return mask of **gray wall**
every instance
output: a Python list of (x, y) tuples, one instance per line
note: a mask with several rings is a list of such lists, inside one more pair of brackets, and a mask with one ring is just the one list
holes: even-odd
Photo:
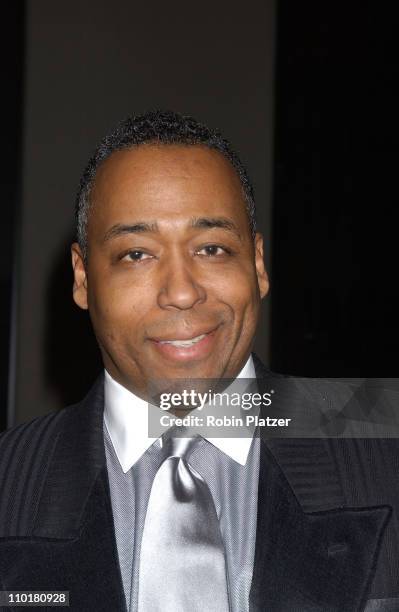
[[(68, 321), (53, 316), (57, 301), (71, 303), (71, 272), (56, 262), (63, 261), (73, 222), (74, 197), (80, 173), (96, 143), (109, 128), (125, 115), (159, 107), (189, 113), (222, 130), (240, 152), (254, 180), (261, 227), (266, 237), (267, 262), (270, 267), (271, 168), (272, 122), (272, 83), (274, 36), (274, 0), (246, 4), (225, 2), (172, 4), (98, 1), (92, 2), (27, 0), (27, 40), (22, 219), (18, 249), (19, 279), (17, 322), (15, 409), (9, 424), (23, 421), (61, 406), (63, 398), (51, 373), (53, 362), (59, 361), (66, 335), (72, 338), (77, 352), (62, 367), (72, 386), (76, 375), (87, 367), (79, 350), (80, 332), (68, 328)], [(268, 359), (268, 308), (266, 304), (262, 329), (257, 342), (259, 352)]]

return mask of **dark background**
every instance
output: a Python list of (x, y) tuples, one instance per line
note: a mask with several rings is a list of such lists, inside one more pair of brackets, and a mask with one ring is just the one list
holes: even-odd
[(14, 309), (17, 278), (15, 263), (18, 234), (20, 203), (22, 116), (23, 111), (25, 24), (25, 7), (23, 2), (6, 3), (2, 8), (3, 18), (2, 34), (0, 38), (0, 55), (2, 59), (2, 76), (3, 82), (1, 100), (1, 161), (0, 165), (1, 199), (0, 282), (1, 291), (0, 310), (0, 422), (0, 431), (7, 426), (7, 407), (14, 402), (15, 363), (13, 331), (16, 325)]
[(271, 273), (272, 289), (263, 313), (264, 321), (257, 340), (257, 350), (274, 370), (303, 376), (352, 377), (397, 377), (396, 355), (399, 338), (396, 295), (397, 229), (399, 219), (396, 191), (397, 46), (394, 39), (395, 20), (385, 6), (310, 2), (262, 2), (235, 8), (228, 3), (202, 4), (197, 15), (187, 13), (186, 5), (167, 6), (163, 12), (130, 3), (120, 3), (115, 10), (102, 1), (87, 7), (41, 0), (4, 5), (1, 45), (3, 66), (1, 174), (2, 193), (1, 290), (1, 429), (79, 398), (101, 367), (85, 313), (72, 308), (68, 248), (72, 232), (74, 190), (82, 167), (100, 136), (129, 112), (142, 112), (151, 104), (190, 113), (214, 126), (221, 127), (242, 155), (255, 182), (260, 226), (266, 237), (266, 260)]
[(279, 2), (277, 17), (273, 218), (273, 283), (271, 329), (271, 365), (275, 370), (309, 376), (352, 377), (398, 377), (399, 322), (397, 292), (398, 234), (397, 145), (398, 83), (398, 49), (395, 12), (388, 9), (388, 3), (312, 2)]

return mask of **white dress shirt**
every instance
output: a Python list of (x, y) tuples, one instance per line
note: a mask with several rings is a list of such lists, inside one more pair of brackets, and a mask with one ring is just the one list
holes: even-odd
[[(137, 591), (139, 584), (139, 551), (146, 509), (153, 479), (160, 464), (162, 439), (148, 437), (148, 409), (157, 409), (119, 384), (105, 370), (104, 403), (104, 436), (117, 547), (128, 611), (133, 612), (137, 609)], [(259, 439), (249, 437), (229, 438), (206, 438), (194, 450), (190, 458), (190, 464), (203, 476), (211, 491), (220, 523), (221, 532), (225, 547), (230, 600), (232, 612), (245, 612), (248, 608), (248, 598), (251, 584), (256, 535), (257, 493), (259, 469)], [(251, 379), (255, 378), (254, 364), (251, 355), (236, 378)]]

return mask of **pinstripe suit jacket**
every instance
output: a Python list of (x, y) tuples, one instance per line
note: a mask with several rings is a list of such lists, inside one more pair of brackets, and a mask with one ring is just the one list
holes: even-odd
[[(379, 612), (399, 611), (399, 539), (398, 535), (399, 489), (399, 449), (395, 440), (325, 440), (274, 439), (261, 442), (256, 550), (249, 609), (271, 612)], [(103, 438), (103, 381), (101, 377), (83, 401), (74, 406), (9, 430), (0, 436), (0, 588), (4, 590), (69, 590), (71, 609), (78, 611), (114, 612), (126, 610), (115, 540)], [(296, 385), (296, 393), (306, 394), (307, 401), (318, 402), (322, 391), (322, 382), (310, 386)], [(270, 387), (270, 375), (254, 355), (258, 385)], [(282, 402), (296, 401), (281, 394)]]

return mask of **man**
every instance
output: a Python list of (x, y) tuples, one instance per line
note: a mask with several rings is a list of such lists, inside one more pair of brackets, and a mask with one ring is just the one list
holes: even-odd
[[(328, 612), (369, 610), (399, 610), (398, 573), (397, 475), (398, 451), (395, 441), (243, 438), (239, 441), (199, 439), (189, 457), (166, 451), (171, 438), (153, 441), (147, 430), (149, 385), (153, 379), (256, 379), (260, 389), (269, 384), (272, 376), (251, 353), (262, 298), (268, 293), (268, 280), (263, 261), (262, 237), (256, 230), (253, 194), (245, 169), (227, 142), (217, 133), (187, 117), (168, 112), (153, 112), (127, 120), (101, 143), (83, 176), (77, 202), (78, 242), (72, 245), (75, 303), (89, 311), (106, 371), (81, 404), (5, 432), (0, 439), (0, 580), (3, 591), (68, 591), (73, 610), (232, 610)], [(334, 393), (334, 387), (295, 381), (295, 393), (280, 384), (280, 408), (301, 402), (318, 404)], [(190, 495), (184, 488), (184, 478), (192, 488)]]

